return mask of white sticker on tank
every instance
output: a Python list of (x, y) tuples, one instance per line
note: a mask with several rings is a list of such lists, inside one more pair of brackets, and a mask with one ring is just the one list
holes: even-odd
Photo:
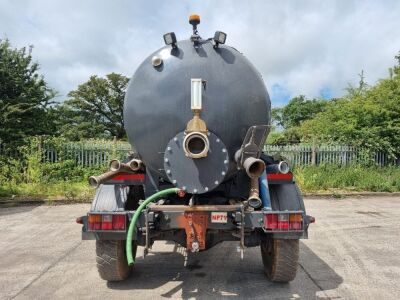
[(211, 212), (211, 222), (214, 223), (227, 223), (227, 212)]

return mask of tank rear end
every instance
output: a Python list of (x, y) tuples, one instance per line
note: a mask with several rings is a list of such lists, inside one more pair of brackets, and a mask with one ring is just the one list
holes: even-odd
[(252, 64), (238, 51), (225, 45), (226, 33), (217, 31), (211, 39), (202, 39), (197, 30), (200, 20), (197, 15), (189, 17), (193, 32), (190, 39), (178, 42), (173, 32), (163, 36), (166, 46), (154, 52), (141, 64), (130, 82), (125, 100), (124, 113), (125, 126), (129, 139), (135, 150), (122, 162), (114, 160), (110, 163), (110, 172), (90, 178), (90, 184), (98, 189), (90, 211), (78, 220), (83, 224), (82, 239), (96, 239), (97, 260), (100, 277), (109, 281), (123, 280), (129, 276), (134, 263), (137, 246), (142, 246), (146, 255), (155, 240), (173, 241), (193, 253), (207, 250), (224, 241), (236, 241), (239, 251), (238, 259), (245, 257), (245, 247), (260, 247), (265, 275), (272, 281), (287, 282), (295, 278), (299, 253), (299, 239), (306, 238), (309, 224), (313, 222), (313, 218), (306, 215), (304, 204), (288, 164), (265, 153), (263, 149), (270, 127), (270, 100), (261, 76)]

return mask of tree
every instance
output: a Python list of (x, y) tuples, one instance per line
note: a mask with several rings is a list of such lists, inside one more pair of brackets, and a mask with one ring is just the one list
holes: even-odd
[(122, 139), (126, 137), (123, 122), (123, 104), (126, 90), (129, 79), (123, 75), (112, 73), (103, 78), (92, 75), (88, 81), (80, 85), (76, 90), (72, 91), (67, 95), (71, 98), (58, 107), (58, 113), (60, 117), (59, 130), (60, 134), (72, 140), (79, 140), (87, 138), (109, 138), (114, 136), (118, 139)]
[(49, 88), (43, 77), (38, 72), (39, 68), (39, 64), (32, 61), (32, 45), (27, 49), (24, 47), (20, 49), (13, 49), (8, 40), (0, 40), (0, 140), (6, 143), (11, 142), (18, 142), (29, 136), (47, 134), (54, 132), (54, 126), (53, 121), (49, 115), (51, 100), (55, 95), (55, 91)]
[(360, 79), (359, 82), (358, 87), (355, 87), (349, 83), (347, 88), (345, 89), (347, 92), (348, 96), (353, 97), (359, 96), (360, 95), (366, 91), (368, 89), (368, 85), (365, 81), (364, 71), (362, 70), (360, 74), (358, 75)]
[(350, 93), (344, 97), (335, 101), (331, 101), (324, 112), (319, 113), (314, 119), (306, 121), (301, 125), (301, 131), (304, 139), (316, 139), (322, 142), (330, 142), (348, 144), (358, 146), (365, 146), (373, 150), (381, 150), (394, 156), (400, 156), (400, 60), (398, 65), (393, 68), (395, 74), (386, 79), (380, 80), (375, 86), (363, 88), (362, 92)]
[(295, 127), (300, 126), (303, 121), (311, 119), (317, 114), (325, 110), (328, 101), (323, 100), (311, 99), (313, 100), (307, 99), (302, 95), (300, 95), (291, 99), (287, 105), (281, 108), (274, 108), (272, 111), (272, 116), (273, 122), (277, 125), (281, 126), (285, 129), (287, 129)]

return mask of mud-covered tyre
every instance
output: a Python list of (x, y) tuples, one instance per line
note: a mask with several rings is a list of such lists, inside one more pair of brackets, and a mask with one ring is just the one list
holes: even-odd
[(295, 278), (298, 266), (299, 254), (299, 239), (274, 239), (270, 238), (261, 242), (261, 251), (264, 268), (264, 272), (267, 277), (270, 281), (277, 282), (287, 282), (291, 281)]
[[(125, 241), (116, 241), (96, 240), (96, 257), (97, 267), (100, 277), (105, 280), (110, 281), (121, 281), (125, 279), (130, 275), (132, 268), (128, 264), (126, 256), (125, 245)], [(132, 246), (135, 257), (137, 247), (136, 245)]]

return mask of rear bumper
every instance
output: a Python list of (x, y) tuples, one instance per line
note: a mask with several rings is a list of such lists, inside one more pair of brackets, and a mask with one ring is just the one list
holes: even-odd
[[(250, 235), (255, 232), (258, 236), (267, 235), (271, 235), (275, 238), (290, 239), (308, 238), (307, 232), (309, 223), (309, 217), (305, 215), (304, 211), (273, 211), (272, 213), (295, 213), (303, 215), (302, 230), (266, 230), (264, 224), (264, 215), (272, 211), (245, 211), (242, 205), (200, 205), (191, 207), (184, 205), (155, 205), (153, 204), (141, 213), (140, 217), (137, 224), (137, 235), (135, 239), (140, 240), (148, 227), (150, 234), (150, 238), (161, 239), (163, 232), (170, 232), (176, 230), (184, 230), (186, 221), (185, 216), (188, 214), (203, 214), (207, 220), (207, 232), (220, 233), (226, 236), (230, 233), (234, 238), (223, 238), (223, 240), (234, 240), (241, 239), (237, 236), (241, 230), (243, 222), (245, 235)], [(83, 223), (82, 232), (82, 240), (125, 240), (129, 223), (126, 224), (126, 230), (120, 231), (103, 231), (99, 230), (93, 231), (88, 230), (87, 221), (87, 215), (81, 218)], [(219, 220), (215, 220), (212, 216), (220, 213), (226, 217), (223, 221)], [(126, 211), (127, 218), (130, 222), (135, 211)], [(104, 214), (111, 214), (114, 212), (104, 212)], [(99, 212), (91, 212), (96, 214)]]

